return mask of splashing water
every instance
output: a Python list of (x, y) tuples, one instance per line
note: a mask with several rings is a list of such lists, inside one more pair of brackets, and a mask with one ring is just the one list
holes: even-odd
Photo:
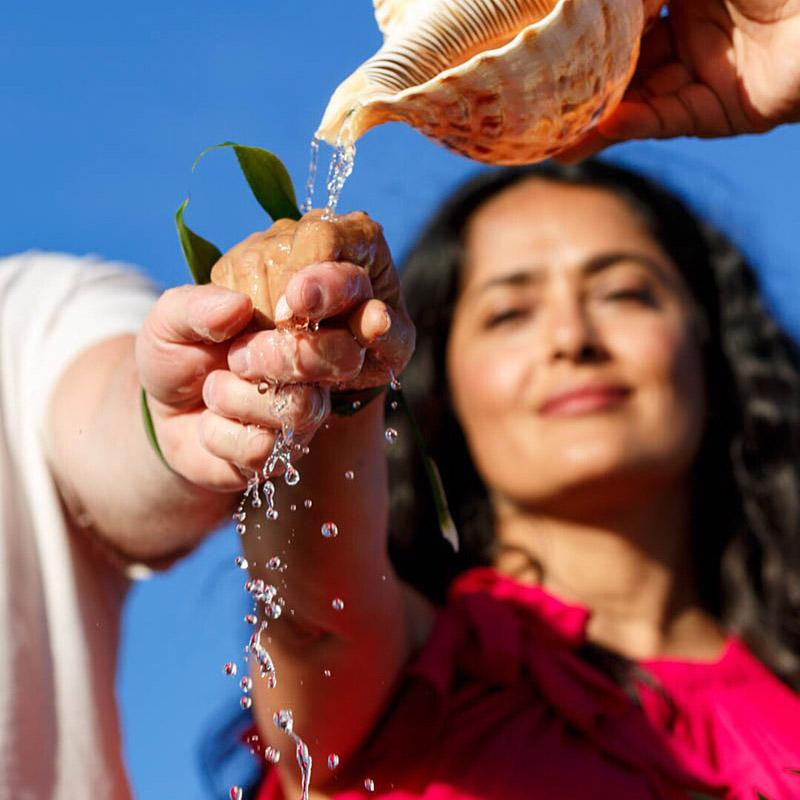
[(328, 199), (323, 215), (323, 219), (328, 220), (334, 219), (342, 191), (347, 180), (353, 172), (356, 152), (355, 144), (349, 143), (344, 143), (340, 140), (334, 149), (329, 168), (327, 183)]
[(301, 213), (306, 214), (313, 208), (313, 200), (316, 184), (316, 179), (319, 155), (320, 141), (317, 137), (313, 137), (311, 141), (311, 151), (308, 177), (306, 187), (306, 194), (305, 199), (301, 207)]
[(280, 751), (270, 746), (267, 746), (264, 752), (264, 757), (266, 761), (274, 765), (279, 763), (281, 755)]
[(224, 673), (229, 676), (236, 676), (238, 672), (238, 666), (233, 662), (229, 661), (224, 665), (223, 670)]
[(301, 800), (308, 800), (312, 766), (312, 760), (307, 745), (294, 731), (293, 727), (294, 723), (292, 711), (288, 709), (283, 709), (273, 714), (273, 721), (277, 728), (291, 738), (296, 747), (296, 759), (301, 772)]

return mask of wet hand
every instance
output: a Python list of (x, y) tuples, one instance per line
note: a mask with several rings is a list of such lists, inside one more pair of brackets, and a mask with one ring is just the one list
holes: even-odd
[[(251, 323), (253, 312), (251, 300), (241, 293), (210, 285), (206, 286), (184, 286), (169, 290), (162, 295), (146, 320), (136, 342), (136, 358), (140, 381), (148, 396), (148, 404), (161, 449), (167, 462), (175, 471), (194, 484), (217, 491), (238, 491), (247, 483), (242, 468), (256, 468), (262, 465), (274, 442), (274, 429), (280, 429), (279, 416), (302, 430), (318, 425), (327, 409), (321, 392), (313, 387), (294, 387), (280, 398), (273, 395), (262, 396), (257, 385), (240, 386), (226, 368), (231, 340)], [(218, 414), (218, 405), (224, 405), (226, 414)]]
[(800, 121), (800, 0), (673, 0), (669, 5), (669, 17), (659, 19), (644, 38), (636, 74), (619, 108), (578, 144), (558, 156), (558, 160), (577, 161), (615, 143), (627, 140), (684, 136), (713, 137), (762, 132), (784, 123)]
[[(269, 329), (240, 337), (231, 349), (229, 361), (230, 370), (244, 380), (286, 384), (312, 383), (322, 387), (345, 390), (384, 385), (403, 370), (414, 348), (415, 332), (404, 306), (398, 276), (379, 225), (359, 211), (326, 222), (316, 210), (297, 223), (278, 224), (260, 240), (250, 240), (244, 249), (230, 254), (232, 262), (223, 266), (231, 286), (244, 278), (249, 286), (258, 285), (258, 264), (267, 264), (274, 276), (284, 269), (287, 277), (273, 303), (263, 304), (269, 316)], [(262, 280), (260, 286), (267, 288), (267, 280)], [(268, 292), (255, 290), (260, 297)]]

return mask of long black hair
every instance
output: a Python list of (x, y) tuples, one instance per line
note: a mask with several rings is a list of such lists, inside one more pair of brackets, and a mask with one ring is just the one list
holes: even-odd
[[(530, 178), (606, 189), (626, 202), (682, 273), (704, 315), (708, 334), (704, 343), (709, 419), (693, 476), (694, 562), (705, 608), (739, 635), (774, 673), (796, 689), (800, 689), (800, 361), (793, 343), (783, 334), (763, 304), (754, 275), (740, 251), (718, 231), (694, 216), (680, 200), (649, 179), (602, 161), (588, 161), (578, 165), (548, 164), (483, 172), (460, 189), (442, 207), (407, 255), (402, 273), (406, 301), (417, 328), (417, 349), (403, 377), (404, 394), (418, 421), (431, 456), (438, 465), (462, 544), (457, 556), (439, 536), (435, 508), (411, 430), (403, 430), (390, 454), (390, 553), (400, 576), (435, 601), (441, 601), (452, 578), (467, 567), (492, 564), (496, 547), (490, 501), (453, 410), (446, 375), (446, 345), (458, 293), (466, 227), (473, 214), (491, 198), (516, 183)], [(395, 413), (392, 424), (400, 428), (409, 424)]]

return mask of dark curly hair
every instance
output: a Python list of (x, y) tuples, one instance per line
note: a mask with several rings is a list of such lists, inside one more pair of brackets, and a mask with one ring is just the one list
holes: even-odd
[(442, 601), (451, 578), (468, 567), (492, 563), (495, 552), (492, 511), (485, 487), (472, 462), (465, 438), (454, 414), (446, 379), (445, 352), (458, 289), (466, 225), (477, 209), (506, 188), (530, 178), (606, 189), (625, 201), (680, 270), (706, 317), (708, 336), (703, 346), (710, 414), (701, 449), (693, 469), (694, 558), (705, 608), (736, 633), (779, 678), (800, 690), (800, 361), (793, 343), (783, 334), (764, 306), (753, 274), (741, 253), (721, 233), (694, 216), (681, 201), (649, 179), (599, 160), (568, 166), (548, 164), (483, 172), (448, 199), (408, 254), (402, 274), (406, 300), (417, 329), (417, 351), (403, 378), (404, 394), (417, 419), (429, 453), (437, 463), (462, 544), (457, 556), (438, 534), (437, 516), (419, 452), (415, 448), (408, 420), (394, 412), (392, 424), (402, 431), (390, 455), (390, 553), (400, 576), (435, 601)]

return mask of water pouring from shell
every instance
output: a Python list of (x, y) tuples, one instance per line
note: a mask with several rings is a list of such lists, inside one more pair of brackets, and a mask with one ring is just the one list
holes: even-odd
[(384, 35), (383, 47), (335, 90), (315, 136), (333, 145), (354, 142), (370, 129), (387, 121), (404, 121), (450, 149), (476, 160), (496, 164), (534, 163), (571, 146), (617, 106), (633, 74), (637, 62), (641, 37), (648, 23), (657, 16), (664, 0), (374, 0), (376, 19)]

